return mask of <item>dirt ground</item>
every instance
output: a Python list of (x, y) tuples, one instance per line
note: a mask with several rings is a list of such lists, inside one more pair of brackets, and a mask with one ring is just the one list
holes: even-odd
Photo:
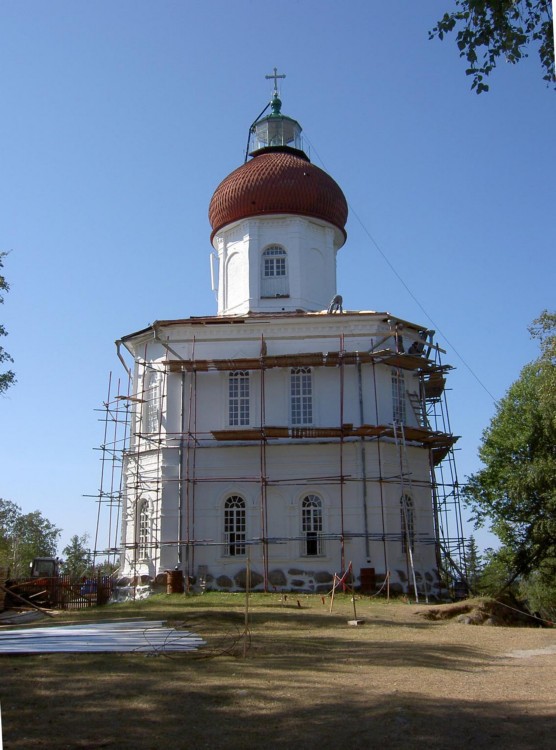
[[(279, 748), (313, 750), (395, 748), (536, 748), (553, 748), (556, 744), (556, 629), (469, 625), (452, 619), (430, 620), (422, 616), (431, 606), (357, 599), (357, 616), (365, 621), (357, 626), (347, 625), (354, 613), (350, 597), (337, 597), (331, 614), (330, 600), (315, 596), (289, 597), (286, 601), (279, 595), (254, 596), (251, 600), (248, 639), (244, 634), (244, 597), (207, 594), (203, 597), (163, 596), (132, 605), (117, 605), (74, 615), (79, 621), (140, 616), (183, 623), (207, 640), (207, 647), (192, 654), (53, 654), (34, 656), (0, 656), (0, 692), (5, 750), (85, 748), (160, 749)], [(66, 614), (54, 618), (54, 625), (67, 622)]]

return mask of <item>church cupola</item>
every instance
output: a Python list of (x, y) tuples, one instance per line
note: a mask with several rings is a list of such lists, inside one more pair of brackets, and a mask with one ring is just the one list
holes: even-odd
[(249, 152), (251, 156), (257, 155), (263, 150), (270, 148), (291, 148), (303, 153), (302, 138), (302, 129), (297, 121), (282, 114), (281, 109), (282, 103), (275, 88), (271, 104), (271, 114), (256, 121), (250, 129)]
[(315, 311), (325, 309), (336, 294), (336, 253), (346, 240), (345, 226), (348, 210), (342, 190), (328, 174), (311, 163), (302, 147), (301, 127), (297, 121), (283, 114), (275, 80), (286, 76), (276, 74), (276, 68), (273, 76), (275, 83), (270, 114), (257, 120), (251, 127), (249, 149), (251, 158), (222, 181), (213, 194), (209, 208), (209, 218), (212, 228), (211, 241), (218, 255), (218, 315), (242, 315), (259, 312)]

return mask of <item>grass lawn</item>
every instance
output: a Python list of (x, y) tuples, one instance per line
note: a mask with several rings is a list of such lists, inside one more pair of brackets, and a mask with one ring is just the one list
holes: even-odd
[(471, 626), (450, 620), (428, 621), (420, 613), (426, 606), (357, 598), (357, 616), (365, 621), (355, 628), (346, 622), (354, 616), (350, 597), (337, 596), (330, 614), (330, 599), (314, 595), (255, 594), (250, 597), (249, 632), (245, 634), (244, 595), (209, 593), (200, 596), (162, 595), (143, 601), (91, 609), (40, 620), (40, 626), (143, 617), (185, 626), (207, 640), (207, 646), (194, 653), (122, 654), (51, 654), (31, 656), (0, 656), (0, 694), (5, 750), (104, 748), (171, 750), (175, 748), (301, 748), (305, 750), (397, 748), (554, 748), (556, 740), (556, 629)]

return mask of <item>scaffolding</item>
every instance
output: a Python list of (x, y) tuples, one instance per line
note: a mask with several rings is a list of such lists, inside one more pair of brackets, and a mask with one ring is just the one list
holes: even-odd
[[(136, 357), (134, 379), (128, 369), (127, 391), (122, 393), (120, 380), (115, 388), (110, 374), (107, 399), (103, 404), (104, 439), (101, 448), (101, 474), (94, 556), (113, 559), (121, 555), (138, 570), (142, 545), (148, 544), (151, 556), (156, 562), (163, 547), (175, 546), (176, 558), (187, 582), (196, 574), (196, 550), (204, 546), (223, 546), (223, 540), (196, 538), (196, 495), (201, 484), (226, 482), (238, 479), (198, 471), (197, 453), (205, 444), (258, 446), (258, 461), (252, 472), (239, 479), (259, 487), (260, 536), (246, 539), (246, 546), (257, 545), (261, 550), (264, 591), (269, 587), (269, 546), (304, 540), (302, 536), (275, 537), (269, 527), (267, 494), (270, 487), (318, 483), (338, 485), (340, 528), (322, 537), (339, 543), (339, 569), (346, 570), (345, 544), (348, 539), (363, 538), (367, 559), (371, 543), (382, 543), (385, 578), (389, 573), (388, 544), (395, 540), (405, 546), (409, 580), (417, 598), (421, 592), (416, 572), (419, 568), (419, 545), (435, 545), (437, 567), (445, 588), (453, 594), (465, 584), (465, 543), (454, 451), (457, 438), (451, 434), (446, 396), (446, 373), (452, 368), (441, 363), (442, 350), (432, 342), (432, 331), (428, 343), (406, 353), (397, 335), (386, 337), (368, 352), (346, 351), (343, 333), (339, 338), (337, 351), (268, 355), (265, 337), (261, 335), (259, 357), (196, 359), (194, 336), (190, 358), (182, 358), (167, 342), (157, 339), (166, 351), (167, 359), (149, 363), (146, 346), (142, 357)], [(325, 426), (267, 425), (265, 382), (269, 369), (298, 367), (339, 369), (339, 424)], [(199, 379), (213, 373), (234, 371), (258, 372), (260, 377), (260, 417), (258, 425), (218, 428), (202, 432), (197, 429)], [(337, 448), (337, 471), (316, 476), (274, 477), (268, 469), (269, 450), (291, 442), (336, 444)], [(425, 485), (431, 496), (434, 526), (433, 535), (416, 538), (414, 551), (412, 522), (404, 505), (401, 510), (404, 528), (392, 532), (386, 528), (385, 488), (394, 483), (399, 486), (401, 498), (410, 495), (415, 484)], [(417, 375), (418, 390), (404, 394), (415, 418), (385, 424), (379, 423), (376, 368), (382, 366)], [(175, 534), (161, 533), (163, 451), (178, 451), (177, 476), (163, 480), (177, 484), (178, 510)], [(344, 490), (351, 482), (361, 486), (363, 528), (359, 531), (344, 531)], [(168, 375), (179, 377), (181, 406), (180, 429), (172, 434), (163, 427)], [(344, 381), (347, 367), (355, 368), (360, 397), (360, 424), (344, 423)], [(418, 447), (428, 451), (431, 478), (424, 482), (413, 477), (407, 449)], [(364, 422), (362, 366), (372, 368), (376, 420)], [(345, 473), (344, 456), (347, 444), (358, 444), (361, 470), (357, 475)], [(371, 529), (368, 514), (368, 490), (376, 485), (381, 528)], [(158, 520), (148, 531), (148, 543), (141, 536), (140, 504), (147, 496), (151, 518)], [(392, 474), (385, 471), (384, 452), (386, 445), (394, 445), (399, 454), (399, 470)], [(133, 542), (125, 539), (121, 531), (129, 522), (135, 530)], [(370, 474), (368, 469), (371, 450), (378, 472)], [(141, 388), (130, 393), (132, 384)]]
[[(107, 396), (101, 408), (96, 410), (101, 414), (100, 420), (103, 424), (103, 441), (97, 449), (100, 453), (100, 479), (98, 492), (94, 495), (84, 495), (95, 498), (97, 505), (96, 522), (92, 560), (94, 567), (106, 563), (116, 566), (120, 561), (123, 481), (124, 475), (122, 471), (124, 456), (129, 439), (129, 411), (130, 397), (122, 394), (122, 380), (118, 379), (114, 387), (113, 373), (109, 372)], [(125, 389), (126, 394), (129, 392), (130, 378), (128, 378)]]

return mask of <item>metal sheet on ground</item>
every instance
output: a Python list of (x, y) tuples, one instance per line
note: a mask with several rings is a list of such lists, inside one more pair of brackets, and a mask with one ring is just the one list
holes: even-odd
[(206, 644), (200, 637), (190, 631), (164, 626), (164, 621), (126, 621), (52, 627), (21, 629), (0, 632), (0, 654), (69, 653), (77, 652), (88, 653), (127, 652), (175, 652), (194, 651)]

